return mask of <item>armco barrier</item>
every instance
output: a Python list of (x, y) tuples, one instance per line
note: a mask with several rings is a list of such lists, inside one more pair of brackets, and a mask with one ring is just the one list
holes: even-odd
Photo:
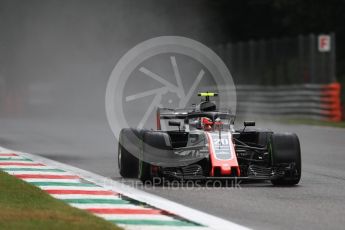
[(271, 115), (286, 116), (302, 118), (308, 118), (335, 121), (340, 121), (342, 117), (340, 95), (341, 86), (338, 82), (324, 85), (314, 84), (295, 85), (273, 86), (245, 85), (240, 85), (236, 86), (237, 96), (237, 114), (242, 115), (250, 114), (251, 115)]

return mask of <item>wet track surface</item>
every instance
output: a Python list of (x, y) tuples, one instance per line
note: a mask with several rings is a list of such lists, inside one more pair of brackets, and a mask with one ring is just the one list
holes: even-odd
[[(345, 223), (345, 172), (344, 168), (345, 158), (345, 129), (296, 125), (269, 124), (269, 128), (275, 131), (284, 131), (295, 132), (300, 136), (302, 151), (302, 179), (299, 186), (291, 187), (274, 187), (269, 183), (240, 183), (238, 188), (229, 187), (215, 188), (201, 186), (196, 188), (186, 187), (149, 187), (141, 188), (149, 192), (226, 219), (245, 226), (257, 229), (344, 229)], [(5, 147), (37, 154), (55, 160), (69, 164), (109, 177), (120, 180), (117, 170), (116, 151), (117, 145), (106, 121), (97, 121), (81, 120), (77, 121), (59, 120), (50, 121), (46, 120), (35, 120), (1, 119), (0, 126), (0, 145)], [(123, 183), (131, 184), (137, 181), (128, 180)], [(267, 125), (258, 123), (259, 128)]]

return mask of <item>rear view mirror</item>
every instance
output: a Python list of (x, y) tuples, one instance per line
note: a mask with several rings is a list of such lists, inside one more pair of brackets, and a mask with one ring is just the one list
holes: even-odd
[(253, 121), (244, 121), (244, 126), (246, 127), (251, 126), (255, 126), (255, 122)]

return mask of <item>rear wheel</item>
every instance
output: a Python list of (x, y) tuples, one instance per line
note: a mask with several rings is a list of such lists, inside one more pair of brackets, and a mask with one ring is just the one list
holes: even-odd
[(238, 139), (243, 142), (254, 145), (258, 145), (262, 147), (266, 147), (271, 135), (274, 133), (270, 130), (266, 129), (251, 129), (247, 128), (245, 132), (242, 132), (242, 130), (235, 131), (241, 133), (240, 137)]
[(268, 145), (266, 144), (268, 143), (270, 138), (273, 133), (272, 131), (268, 130), (258, 130), (257, 144), (264, 147)]
[(282, 175), (277, 175), (271, 180), (272, 184), (277, 185), (294, 185), (299, 183), (301, 176), (301, 158), (300, 143), (298, 138), (296, 134), (289, 133), (285, 133), (281, 134), (272, 134), (269, 140), (268, 146), (271, 157), (272, 166), (278, 170), (277, 172), (282, 172)]

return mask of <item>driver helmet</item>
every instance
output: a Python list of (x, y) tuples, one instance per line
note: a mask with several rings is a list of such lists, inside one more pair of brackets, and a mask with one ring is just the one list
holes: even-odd
[(211, 119), (206, 117), (202, 117), (201, 120), (202, 126), (205, 131), (211, 131), (212, 129), (212, 127), (213, 123)]

